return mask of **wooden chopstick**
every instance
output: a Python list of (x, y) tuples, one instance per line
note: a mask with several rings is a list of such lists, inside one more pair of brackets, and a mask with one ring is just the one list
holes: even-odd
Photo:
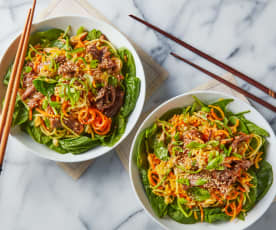
[(232, 83), (228, 81), (209, 71), (199, 66), (180, 56), (172, 52), (170, 54), (182, 61), (192, 66), (202, 72), (217, 80), (231, 88), (248, 97), (260, 104), (273, 111), (276, 112), (276, 106), (273, 105), (254, 95)]
[(22, 35), (21, 36), (17, 52), (10, 79), (6, 95), (3, 109), (1, 117), (0, 128), (0, 172), (1, 174), (3, 161), (5, 153), (6, 146), (12, 122), (13, 113), (15, 105), (22, 69), (24, 64), (25, 56), (27, 50), (30, 32), (32, 24), (34, 13), (36, 2), (36, 0), (34, 0), (33, 3), (32, 9), (29, 9), (27, 18)]
[(270, 96), (274, 98), (276, 98), (276, 92), (250, 77), (246, 75), (226, 64), (222, 62), (215, 58), (214, 58), (191, 45), (170, 34), (163, 30), (135, 16), (130, 14), (129, 16), (134, 19), (140, 22), (156, 31), (160, 33), (184, 47), (196, 54), (202, 57), (212, 63), (222, 68), (240, 78), (244, 80), (250, 84), (261, 90)]

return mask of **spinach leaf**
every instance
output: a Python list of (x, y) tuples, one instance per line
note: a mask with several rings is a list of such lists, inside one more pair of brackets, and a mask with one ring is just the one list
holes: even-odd
[(188, 189), (188, 192), (192, 195), (195, 200), (201, 202), (199, 201), (203, 201), (209, 198), (210, 198), (210, 194), (208, 190), (198, 187), (192, 187)]
[(269, 135), (269, 133), (265, 130), (262, 128), (258, 126), (252, 122), (246, 119), (245, 118), (246, 122), (246, 125), (249, 131), (249, 133), (254, 133), (261, 136), (266, 137), (270, 136)]
[(166, 121), (172, 118), (173, 116), (174, 115), (183, 113), (183, 108), (175, 108), (170, 110), (169, 110), (160, 117), (159, 120), (166, 120)]
[(268, 162), (264, 160), (260, 164), (260, 168), (255, 170), (257, 179), (257, 201), (258, 201), (263, 198), (268, 191), (271, 186), (273, 182), (273, 174), (272, 167)]
[(61, 49), (65, 49), (66, 47), (66, 43), (64, 41), (60, 40), (53, 40), (49, 45), (49, 47), (56, 47)]
[(153, 143), (153, 147), (155, 155), (161, 160), (165, 160), (164, 161), (168, 160), (169, 156), (168, 154), (168, 150), (164, 142), (159, 140), (156, 137)]
[(140, 92), (140, 79), (136, 77), (136, 68), (133, 56), (132, 55), (128, 50), (124, 48), (119, 48), (118, 52), (120, 56), (123, 61), (122, 73), (125, 75), (125, 95), (124, 104), (121, 109), (121, 114), (125, 117), (127, 117), (132, 111), (135, 108), (136, 102)]
[(43, 44), (49, 44), (50, 42), (58, 39), (64, 31), (60, 29), (55, 28), (44, 31), (38, 32), (33, 33), (30, 37), (29, 42), (32, 45), (34, 45), (38, 43)]
[(88, 40), (93, 40), (97, 39), (102, 35), (101, 31), (94, 29), (92, 29), (92, 30), (88, 32), (88, 34), (86, 38)]
[(156, 215), (160, 218), (164, 217), (167, 213), (167, 211), (168, 205), (164, 203), (164, 198), (156, 195), (152, 192), (148, 179), (147, 175), (147, 171), (145, 169), (141, 169), (140, 172), (141, 177), (144, 187), (145, 191), (150, 203), (152, 208)]
[(204, 208), (204, 221), (210, 223), (216, 222), (219, 221), (226, 221), (230, 219), (230, 217), (225, 214), (225, 213), (221, 211), (221, 208)]
[(147, 156), (145, 145), (144, 138), (145, 140), (145, 134), (147, 129), (143, 131), (142, 131), (137, 138), (135, 145), (134, 150), (136, 153), (136, 157), (137, 167), (140, 169), (148, 169), (148, 165)]
[(125, 131), (126, 125), (126, 120), (122, 115), (118, 114), (113, 120), (113, 129), (112, 134), (109, 141), (106, 143), (108, 146), (112, 146), (113, 145), (121, 138)]
[(256, 202), (257, 194), (257, 180), (256, 173), (252, 170), (251, 169), (248, 171), (253, 178), (251, 178), (253, 179), (249, 182), (255, 186), (250, 188), (250, 192), (248, 194), (249, 197), (247, 197), (246, 201), (243, 207), (244, 210), (248, 211), (253, 208)]
[[(168, 206), (168, 213), (167, 213), (169, 217), (170, 217), (174, 220), (180, 223), (185, 224), (193, 224), (197, 222), (197, 221), (194, 217), (194, 215), (187, 217), (183, 214), (176, 203), (176, 201)], [(188, 208), (184, 207), (183, 206), (184, 211), (189, 212)]]
[(86, 136), (79, 136), (81, 137), (69, 138), (59, 140), (60, 147), (61, 147), (67, 151), (67, 152), (71, 152), (73, 154), (79, 154), (89, 150), (94, 147), (98, 146), (101, 143), (98, 138), (92, 139)]
[(3, 82), (5, 86), (6, 85), (7, 86), (9, 82), (11, 73), (12, 71), (13, 64), (11, 64), (8, 69), (8, 70), (5, 75), (4, 78)]
[(33, 80), (33, 83), (37, 91), (41, 92), (42, 94), (46, 96), (50, 96), (54, 94), (54, 91), (56, 83), (50, 83), (45, 81), (45, 79), (41, 78), (35, 78), (37, 79)]
[(21, 128), (25, 131), (37, 142), (42, 144), (46, 144), (46, 145), (50, 144), (52, 139), (41, 132), (40, 128), (34, 126), (33, 121), (27, 121), (29, 122), (25, 122), (22, 126), (21, 124)]
[(28, 121), (29, 115), (28, 107), (22, 102), (19, 96), (16, 99), (16, 101), (13, 116), (12, 126), (20, 125)]

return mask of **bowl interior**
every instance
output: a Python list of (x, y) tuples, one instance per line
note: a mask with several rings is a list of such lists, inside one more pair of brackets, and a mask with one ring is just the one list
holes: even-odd
[(197, 96), (201, 100), (208, 103), (214, 102), (220, 98), (233, 98), (234, 100), (229, 106), (228, 108), (235, 113), (248, 110), (252, 112), (245, 115), (247, 119), (255, 123), (266, 130), (270, 133), (270, 137), (267, 139), (269, 144), (267, 150), (267, 155), (266, 159), (272, 166), (274, 170), (273, 173), (274, 179), (276, 174), (276, 159), (273, 151), (276, 147), (276, 141), (274, 133), (267, 121), (263, 118), (261, 114), (248, 104), (237, 98), (217, 92), (205, 91), (196, 91), (191, 93), (187, 93), (176, 97), (164, 103), (154, 110), (145, 120), (140, 127), (133, 141), (130, 159), (130, 175), (133, 188), (136, 194), (137, 198), (148, 213), (154, 220), (165, 228), (178, 230), (189, 229), (221, 229), (222, 226), (225, 229), (244, 229), (253, 223), (263, 215), (273, 201), (276, 191), (276, 186), (274, 182), (269, 191), (262, 200), (257, 203), (257, 204), (248, 214), (245, 221), (235, 220), (232, 222), (226, 222), (217, 224), (199, 223), (188, 225), (180, 224), (169, 218), (158, 218), (154, 213), (151, 207), (143, 188), (138, 169), (136, 165), (134, 152), (136, 147), (135, 145), (138, 134), (143, 130), (148, 127), (158, 118), (167, 111), (173, 108), (191, 105), (194, 100), (191, 95)]
[[(102, 31), (116, 48), (125, 47), (130, 50), (134, 58), (136, 66), (136, 75), (140, 78), (141, 82), (140, 94), (137, 100), (136, 106), (132, 113), (129, 116), (125, 132), (121, 139), (113, 146), (111, 147), (100, 146), (90, 150), (87, 152), (79, 155), (67, 154), (59, 154), (43, 145), (36, 143), (33, 139), (18, 128), (13, 129), (11, 135), (34, 153), (42, 157), (57, 161), (68, 162), (77, 162), (92, 159), (105, 153), (116, 147), (130, 132), (136, 123), (139, 117), (143, 107), (145, 95), (145, 79), (143, 67), (140, 59), (134, 48), (126, 38), (121, 33), (111, 26), (97, 19), (77, 16), (63, 16), (49, 19), (33, 24), (32, 31), (41, 31), (52, 28), (59, 28), (65, 30), (68, 25), (71, 25), (72, 29), (72, 34), (75, 34), (77, 30), (80, 26), (84, 26), (88, 30), (95, 28)], [(6, 88), (3, 84), (3, 78), (10, 64), (12, 63), (15, 56), (19, 39), (18, 37), (12, 42), (2, 58), (0, 65), (0, 101), (3, 100)]]

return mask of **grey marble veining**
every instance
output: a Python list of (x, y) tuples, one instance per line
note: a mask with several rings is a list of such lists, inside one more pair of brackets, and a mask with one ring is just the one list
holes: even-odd
[[(129, 18), (128, 14), (132, 13), (157, 25), (221, 60), (226, 62), (276, 90), (276, 38), (275, 19), (276, 1), (269, 0), (131, 0), (112, 1), (108, 0), (88, 0), (118, 27), (136, 42), (170, 73), (169, 80), (152, 96), (146, 110), (156, 106), (171, 97), (187, 91), (198, 85), (207, 81), (208, 77), (170, 56), (170, 50), (180, 54), (218, 74), (225, 72), (153, 31)], [(53, 162), (37, 158), (23, 149), (15, 140), (11, 139), (8, 145), (8, 153), (5, 161), (4, 170), (0, 180), (0, 229), (9, 230), (64, 229), (68, 230), (83, 229), (112, 229), (116, 230), (131, 229), (161, 229), (145, 213), (132, 192), (128, 176), (114, 151), (99, 158), (78, 181), (74, 181), (70, 178)], [(31, 4), (31, 0), (0, 0), (0, 20), (1, 24), (0, 43), (0, 54), (1, 56), (11, 40), (22, 28), (27, 10)], [(276, 204), (273, 204), (263, 217), (249, 229), (253, 230), (262, 229), (266, 230), (275, 229), (276, 219)], [(276, 128), (276, 118), (275, 114), (257, 104), (253, 103), (271, 124), (275, 132)], [(272, 103), (273, 100), (246, 83), (238, 80), (240, 86)], [(49, 4), (50, 0), (38, 0), (36, 12), (40, 12)]]

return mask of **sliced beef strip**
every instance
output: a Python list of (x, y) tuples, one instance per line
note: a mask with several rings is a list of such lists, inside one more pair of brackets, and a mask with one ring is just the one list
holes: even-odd
[(233, 140), (232, 146), (231, 144), (233, 150), (236, 150), (238, 146), (239, 143), (245, 141), (249, 140), (251, 137), (252, 136), (248, 135), (242, 134), (244, 135), (236, 136), (234, 142)]
[(29, 98), (29, 102), (28, 100), (27, 104), (30, 109), (32, 109), (39, 105), (40, 100), (45, 96), (39, 92), (34, 92)]
[(223, 193), (227, 192), (230, 185), (236, 182), (238, 177), (240, 176), (242, 171), (241, 169), (246, 170), (250, 169), (251, 163), (249, 160), (242, 160), (238, 161), (233, 161), (233, 164), (231, 169), (219, 170), (210, 171), (206, 170), (202, 170), (200, 173), (196, 174), (191, 174), (187, 175), (187, 179), (189, 179), (190, 186), (198, 186), (196, 182), (200, 179), (206, 179), (207, 181), (205, 184), (201, 185), (204, 188), (211, 189), (215, 189), (219, 190)]
[(99, 68), (103, 70), (111, 70), (111, 72), (114, 68), (115, 70), (116, 64), (112, 59), (108, 58), (105, 59), (104, 58), (100, 64), (99, 63)]
[(59, 118), (49, 118), (50, 122), (50, 126), (52, 129), (57, 128), (62, 128), (62, 126)]
[(106, 115), (106, 116), (111, 117), (115, 116), (119, 111), (123, 103), (124, 95), (124, 91), (119, 88), (120, 87), (115, 88), (114, 86), (110, 86), (100, 89), (96, 97), (96, 101), (95, 103), (97, 108)]
[(82, 133), (84, 127), (83, 126), (77, 119), (71, 118), (64, 118), (63, 120), (64, 124), (74, 131), (75, 133), (80, 134)]
[(69, 62), (65, 62), (65, 63), (59, 66), (58, 70), (58, 74), (61, 75), (73, 75), (76, 71), (76, 67), (73, 63)]
[(22, 84), (23, 83), (22, 87), (25, 88), (26, 88), (32, 85), (32, 82), (34, 78), (35, 73), (33, 72), (26, 74), (23, 76)]
[(21, 96), (21, 99), (24, 100), (31, 96), (36, 90), (34, 85), (30, 84), (32, 85), (28, 86)]
[(199, 139), (203, 139), (203, 135), (200, 131), (193, 129), (194, 130), (189, 130), (184, 133), (182, 140), (184, 144), (184, 147), (191, 142), (198, 139), (199, 137)]
[(96, 47), (96, 44), (91, 44), (86, 47), (86, 52), (92, 54), (93, 58), (93, 59), (97, 59), (97, 60), (101, 61), (102, 57), (102, 51), (97, 49), (99, 48)]
[(55, 60), (57, 64), (61, 64), (59, 65), (64, 64), (65, 64), (66, 60), (66, 57), (64, 56), (58, 56)]
[(113, 106), (109, 108), (104, 110), (104, 114), (109, 117), (113, 117), (114, 116), (118, 113), (120, 109), (123, 104), (124, 98), (124, 91), (123, 91), (119, 89), (115, 90), (117, 91), (116, 96), (115, 102)]

